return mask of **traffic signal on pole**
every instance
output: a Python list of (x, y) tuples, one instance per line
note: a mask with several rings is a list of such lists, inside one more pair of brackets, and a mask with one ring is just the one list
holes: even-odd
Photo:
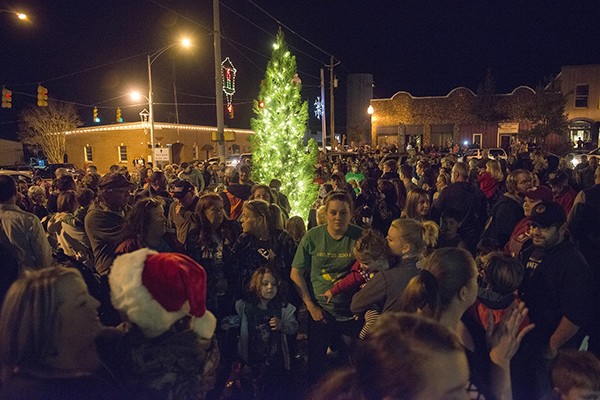
[(93, 121), (97, 123), (101, 122), (100, 121), (100, 119), (98, 115), (98, 108), (96, 107), (94, 107), (93, 112)]
[(38, 85), (37, 92), (38, 93), (37, 98), (37, 105), (40, 107), (44, 107), (48, 106), (48, 89), (40, 85)]
[(1, 107), (4, 108), (12, 108), (12, 91), (7, 89), (6, 90), (3, 86), (2, 93), (2, 100)]
[(118, 107), (116, 110), (116, 122), (120, 122), (119, 123), (123, 122), (123, 119), (121, 115), (121, 109)]

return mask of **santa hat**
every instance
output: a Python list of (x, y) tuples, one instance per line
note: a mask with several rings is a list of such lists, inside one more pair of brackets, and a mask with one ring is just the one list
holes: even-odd
[(192, 317), (191, 328), (202, 338), (208, 339), (213, 336), (216, 326), (216, 319), (212, 313), (206, 309), (206, 271), (192, 259), (184, 255), (176, 253), (159, 253), (146, 248), (119, 256), (114, 261), (109, 277), (112, 304), (118, 310), (124, 313), (131, 322), (138, 326), (147, 337), (156, 337), (169, 330), (175, 322), (188, 315)]

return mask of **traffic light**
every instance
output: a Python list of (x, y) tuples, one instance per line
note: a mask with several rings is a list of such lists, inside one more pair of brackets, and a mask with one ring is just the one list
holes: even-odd
[(3, 86), (2, 93), (2, 100), (1, 107), (4, 108), (12, 108), (12, 91), (7, 89), (6, 90)]
[(118, 107), (116, 110), (116, 122), (120, 122), (119, 123), (123, 122), (123, 119), (121, 115), (121, 109)]
[(98, 108), (96, 107), (94, 107), (93, 112), (93, 121), (97, 123), (101, 122), (100, 121), (100, 119), (98, 115)]
[(48, 106), (48, 89), (40, 85), (38, 85), (37, 92), (38, 93), (37, 98), (37, 105), (40, 107), (44, 107)]

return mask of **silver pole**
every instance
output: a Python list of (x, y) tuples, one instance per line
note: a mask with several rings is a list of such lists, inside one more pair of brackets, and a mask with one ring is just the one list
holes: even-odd
[(221, 71), (221, 52), (220, 29), (219, 4), (219, 0), (213, 0), (213, 13), (214, 35), (214, 51), (215, 79), (216, 101), (217, 131), (218, 155), (220, 159), (220, 162), (225, 163), (224, 127), (224, 115), (223, 92), (222, 93), (223, 85)]
[(147, 58), (148, 64), (149, 88), (149, 112), (151, 143), (151, 161), (154, 162), (155, 135), (154, 128), (154, 122), (153, 99), (152, 79), (151, 64), (151, 58), (149, 54)]

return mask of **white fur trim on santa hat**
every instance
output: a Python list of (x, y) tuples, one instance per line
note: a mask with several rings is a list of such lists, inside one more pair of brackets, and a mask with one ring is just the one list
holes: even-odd
[(156, 337), (167, 331), (176, 321), (189, 314), (189, 305), (187, 301), (178, 312), (168, 312), (152, 297), (150, 293), (142, 283), (142, 273), (147, 256), (158, 253), (149, 249), (140, 249), (117, 257), (114, 262), (109, 275), (109, 282), (111, 290), (111, 300), (114, 307), (125, 314), (129, 320), (140, 328), (146, 337)]
[(201, 318), (193, 317), (191, 321), (190, 326), (199, 337), (205, 339), (210, 339), (214, 334), (216, 328), (217, 322), (216, 318), (210, 311), (206, 310), (205, 314)]

